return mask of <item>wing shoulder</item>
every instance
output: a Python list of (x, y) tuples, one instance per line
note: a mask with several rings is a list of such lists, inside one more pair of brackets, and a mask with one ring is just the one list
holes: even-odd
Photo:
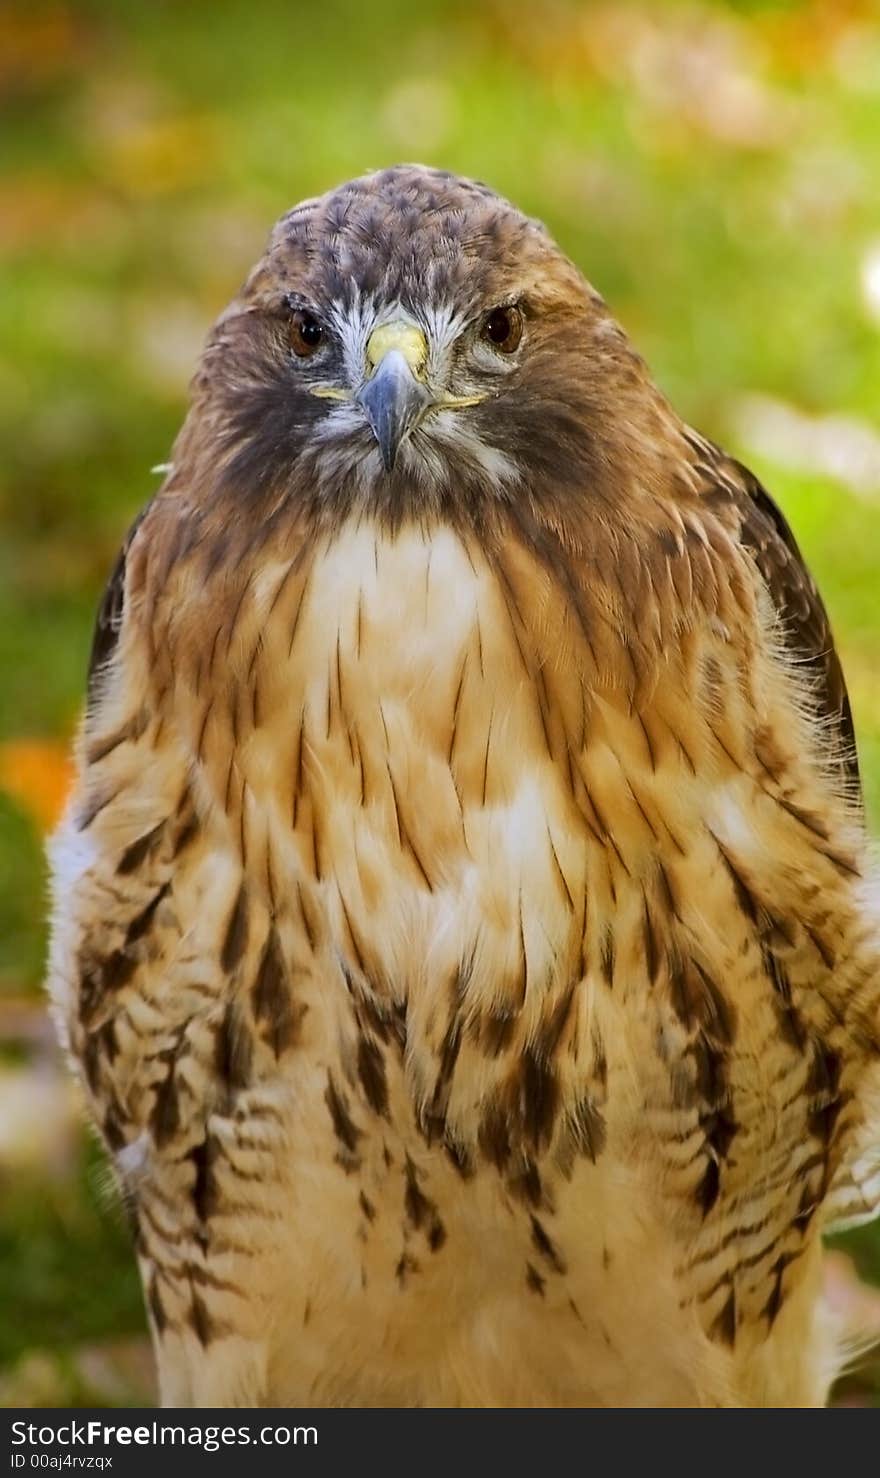
[(87, 675), (87, 712), (92, 713), (98, 701), (102, 678), (118, 646), (125, 610), (125, 590), (129, 552), (152, 504), (147, 504), (136, 517), (125, 538), (103, 592), (95, 619)]
[(706, 440), (694, 435), (689, 439), (699, 456), (698, 469), (704, 479), (706, 499), (733, 511), (739, 530), (739, 539), (754, 561), (779, 616), (784, 643), (799, 667), (810, 675), (817, 714), (827, 726), (846, 789), (860, 798), (861, 790), (854, 723), (841, 661), (835, 643), (827, 610), (789, 524), (771, 496), (750, 470)]

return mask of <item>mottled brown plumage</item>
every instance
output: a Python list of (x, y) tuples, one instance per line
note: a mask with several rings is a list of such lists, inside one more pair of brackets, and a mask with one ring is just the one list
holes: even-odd
[(211, 332), (166, 482), (130, 534), (98, 619), (76, 794), (54, 844), (55, 906), (51, 982), (59, 1021), (130, 1204), (166, 1403), (820, 1405), (840, 1352), (819, 1288), (820, 1230), (836, 1217), (868, 1218), (880, 1202), (880, 947), (876, 892), (859, 811), (852, 719), (824, 608), (782, 516), (752, 475), (680, 422), (598, 297), (540, 227), (480, 185), (405, 166), (348, 185), (285, 216), (244, 289)]

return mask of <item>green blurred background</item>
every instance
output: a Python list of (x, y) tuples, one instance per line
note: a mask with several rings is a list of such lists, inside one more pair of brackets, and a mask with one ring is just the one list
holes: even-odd
[[(260, 250), (270, 223), (296, 200), (370, 168), (413, 157), (482, 177), (545, 222), (609, 300), (682, 414), (756, 468), (786, 511), (827, 599), (850, 683), (873, 829), (880, 825), (880, 602), (880, 6), (873, 0), (778, 0), (774, 3), (522, 0), (320, 0), (90, 0), (53, 4), (0, 4), (0, 436), (0, 1311), (0, 1402), (26, 1404), (124, 1401), (150, 1393), (141, 1304), (129, 1247), (100, 1156), (83, 1135), (65, 1075), (60, 1074), (39, 991), (45, 938), (42, 838), (67, 783), (64, 755), (80, 704), (94, 605), (125, 528), (158, 482), (150, 468), (167, 459), (202, 336)], [(866, 1318), (876, 1317), (878, 1294), (858, 1292), (841, 1257), (829, 1261), (834, 1298), (863, 1300)], [(863, 1274), (880, 1282), (880, 1234), (849, 1239)], [(842, 1388), (842, 1400), (869, 1400), (880, 1379), (869, 1370)]]

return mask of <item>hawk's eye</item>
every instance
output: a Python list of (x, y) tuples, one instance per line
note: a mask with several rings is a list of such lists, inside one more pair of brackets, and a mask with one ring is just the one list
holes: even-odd
[(317, 319), (306, 310), (298, 309), (292, 313), (290, 323), (290, 342), (294, 353), (299, 357), (308, 357), (314, 354), (321, 346), (324, 336), (324, 329)]
[(520, 343), (523, 330), (523, 317), (521, 311), (514, 305), (495, 307), (486, 317), (483, 327), (483, 337), (495, 348), (501, 352), (507, 354), (514, 352)]

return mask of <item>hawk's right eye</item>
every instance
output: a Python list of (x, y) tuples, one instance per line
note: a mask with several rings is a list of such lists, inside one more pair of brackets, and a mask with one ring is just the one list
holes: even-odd
[(324, 329), (314, 315), (303, 309), (297, 309), (292, 314), (290, 320), (290, 341), (293, 352), (299, 357), (306, 358), (316, 353), (324, 340)]

